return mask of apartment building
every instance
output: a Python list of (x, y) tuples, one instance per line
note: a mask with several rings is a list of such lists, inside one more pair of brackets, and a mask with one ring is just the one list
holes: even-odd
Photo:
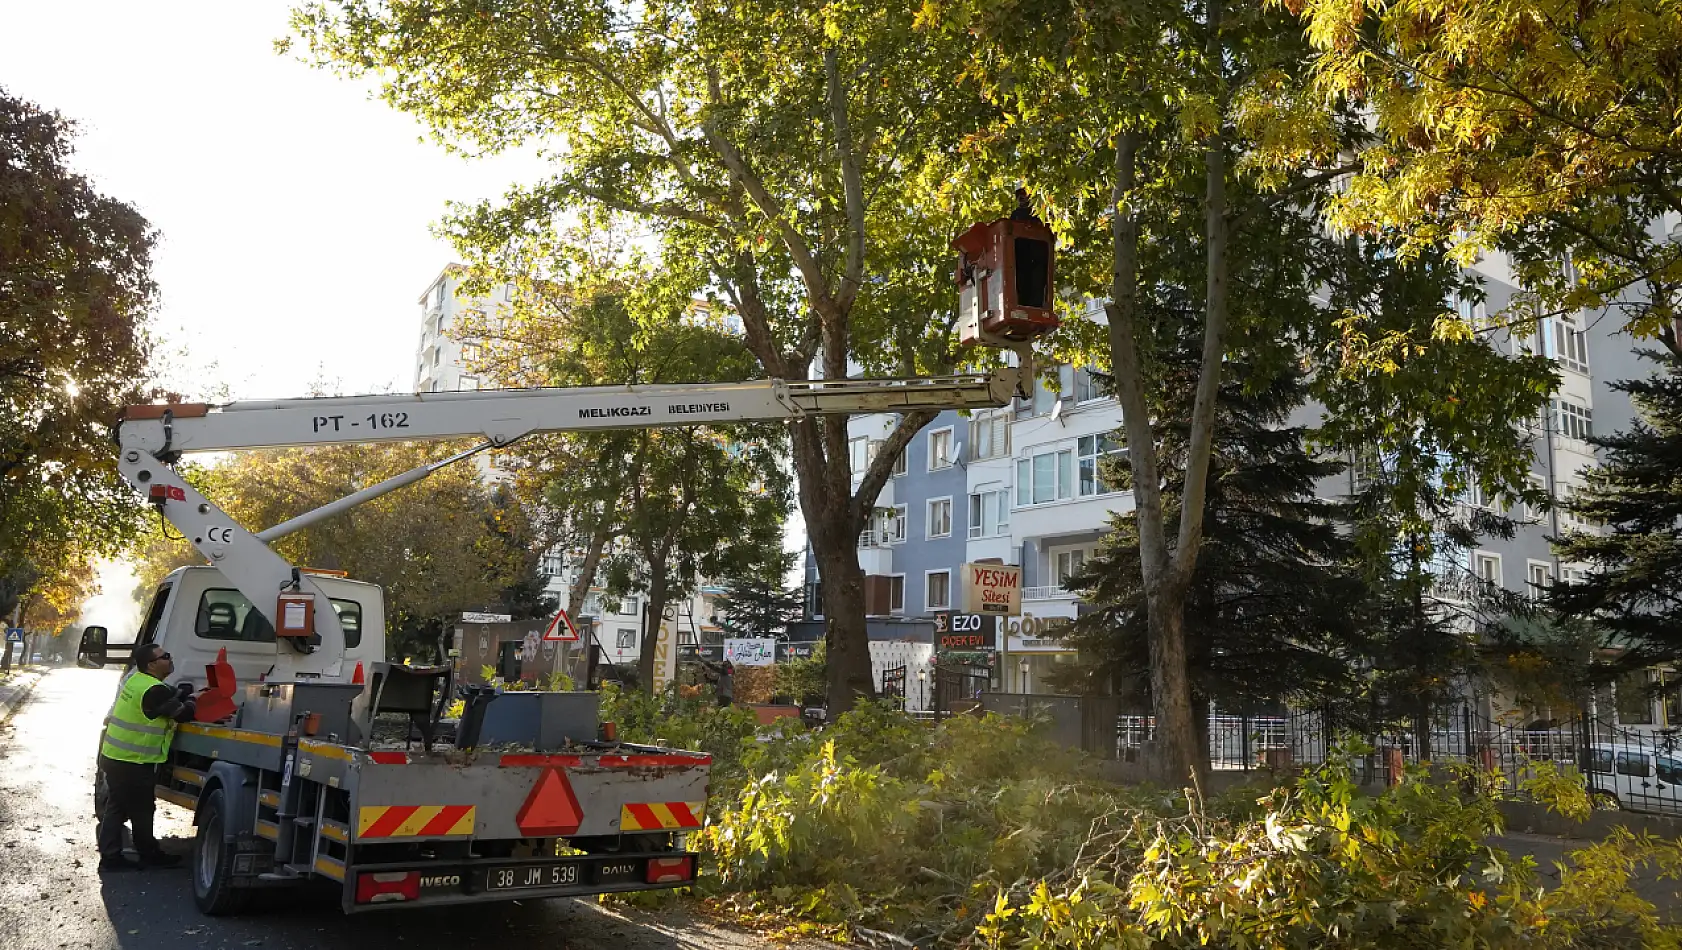
[[(929, 638), (933, 616), (956, 608), (962, 563), (993, 560), (1023, 567), (1023, 615), (1002, 621), (1003, 664), (994, 674), (1001, 688), (1025, 693), (1042, 687), (1055, 664), (1074, 660), (1074, 653), (1054, 637), (1056, 628), (1077, 616), (1081, 603), (1063, 584), (1095, 551), (1111, 517), (1132, 509), (1132, 496), (1106, 483), (1099, 462), (1119, 449), (1111, 437), (1121, 418), (1114, 399), (1100, 393), (1088, 371), (1064, 366), (1057, 389), (1039, 381), (1031, 399), (1017, 400), (1013, 406), (970, 414), (947, 410), (914, 436), (877, 501), (878, 514), (859, 540), (859, 561), (865, 573), (867, 609), (877, 640)], [(849, 450), (856, 483), (897, 421), (891, 413), (851, 418)], [(809, 565), (808, 580), (815, 592), (816, 568)], [(811, 602), (813, 618), (819, 618), (815, 595)]]
[(421, 329), (416, 357), (415, 392), (430, 392), (473, 390), (481, 388), (481, 380), (469, 369), (479, 358), (479, 342), (464, 333), (464, 324), (476, 322), (481, 318), (495, 318), (512, 300), (513, 285), (503, 285), (494, 289), (489, 296), (471, 297), (461, 294), (461, 285), (467, 271), (462, 265), (452, 264), (445, 267), (430, 283), (418, 301), (421, 317)]

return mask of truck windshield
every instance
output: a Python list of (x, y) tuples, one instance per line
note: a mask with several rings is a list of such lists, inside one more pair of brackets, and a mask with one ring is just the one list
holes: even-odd
[[(200, 597), (195, 624), (195, 633), (201, 638), (252, 642), (274, 642), (275, 634), (269, 622), (240, 591), (229, 589), (208, 589)], [(356, 648), (361, 642), (361, 606), (357, 601), (332, 598), (331, 602), (344, 632), (347, 649)]]

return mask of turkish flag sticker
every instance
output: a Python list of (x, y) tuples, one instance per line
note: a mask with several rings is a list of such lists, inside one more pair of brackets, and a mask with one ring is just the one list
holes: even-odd
[(551, 768), (543, 771), (515, 817), (521, 833), (529, 837), (567, 836), (576, 832), (583, 816), (577, 799), (564, 773), (559, 768)]

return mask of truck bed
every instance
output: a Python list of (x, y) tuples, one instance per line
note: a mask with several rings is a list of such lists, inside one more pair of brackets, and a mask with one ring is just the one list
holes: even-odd
[(341, 883), (347, 912), (398, 903), (454, 903), (677, 886), (693, 881), (696, 858), (673, 837), (700, 828), (705, 818), (709, 755), (626, 743), (589, 743), (560, 751), (379, 749), (308, 738), (291, 743), (278, 735), (221, 726), (191, 724), (182, 726), (173, 744), (171, 782), (158, 788), (159, 797), (190, 808), (229, 766), (239, 766), (257, 779), (248, 807), (252, 877), (317, 876)]

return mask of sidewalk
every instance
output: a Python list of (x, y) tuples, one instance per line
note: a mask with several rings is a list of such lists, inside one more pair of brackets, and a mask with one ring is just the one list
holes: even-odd
[(49, 671), (47, 667), (37, 666), (15, 668), (8, 672), (4, 679), (0, 679), (0, 723), (6, 722), (17, 708), (26, 701), (36, 685)]

